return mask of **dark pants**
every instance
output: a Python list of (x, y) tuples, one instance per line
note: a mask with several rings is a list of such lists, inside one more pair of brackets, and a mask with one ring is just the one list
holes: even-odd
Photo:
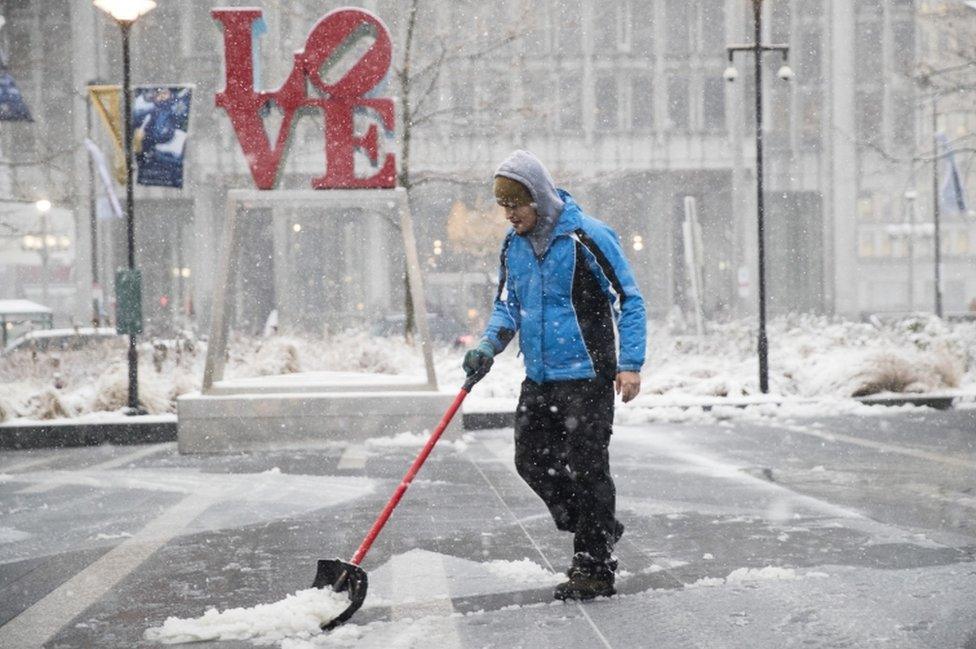
[(515, 464), (518, 472), (547, 505), (558, 529), (574, 532), (574, 553), (586, 552), (601, 563), (610, 559), (613, 543), (612, 535), (615, 523), (615, 487), (609, 470), (608, 447), (612, 431), (614, 390), (612, 382), (604, 378), (551, 382), (539, 384), (527, 379), (523, 383), (515, 422)]

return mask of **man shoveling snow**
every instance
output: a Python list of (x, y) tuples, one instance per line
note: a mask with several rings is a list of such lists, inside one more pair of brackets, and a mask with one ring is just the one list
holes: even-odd
[(624, 528), (615, 517), (615, 487), (609, 470), (608, 451), (614, 412), (614, 389), (628, 402), (640, 393), (640, 372), (645, 356), (646, 320), (644, 303), (616, 234), (609, 226), (584, 214), (570, 195), (557, 187), (541, 162), (531, 153), (516, 150), (495, 172), (494, 193), (512, 226), (502, 245), (499, 285), (492, 315), (480, 343), (465, 354), (463, 365), (469, 375), (483, 369), (518, 334), (527, 376), (522, 385), (515, 425), (515, 461), (518, 472), (547, 505), (558, 529), (574, 533), (574, 555), (568, 581), (555, 587), (556, 599), (587, 599), (614, 594), (614, 575), (617, 564), (611, 553)]

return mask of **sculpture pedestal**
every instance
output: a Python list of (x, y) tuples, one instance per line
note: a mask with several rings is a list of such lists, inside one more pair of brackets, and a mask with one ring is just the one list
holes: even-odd
[[(334, 443), (360, 442), (372, 437), (384, 437), (407, 431), (416, 433), (433, 430), (454, 399), (453, 395), (431, 391), (424, 377), (332, 372), (315, 372), (285, 375), (216, 381), (207, 394), (193, 393), (178, 398), (178, 446), (181, 453), (227, 453), (243, 451), (317, 447)], [(461, 434), (461, 416), (456, 416), (444, 435)]]

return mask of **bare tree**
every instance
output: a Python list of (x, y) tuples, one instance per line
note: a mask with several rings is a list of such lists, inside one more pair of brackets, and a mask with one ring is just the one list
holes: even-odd
[[(418, 179), (412, 168), (412, 145), (416, 130), (430, 124), (439, 118), (448, 118), (459, 113), (457, 98), (451, 97), (445, 105), (437, 101), (441, 82), (451, 68), (465, 62), (483, 60), (522, 37), (528, 22), (520, 19), (512, 27), (493, 32), (488, 38), (450, 38), (456, 36), (434, 33), (425, 35), (422, 48), (418, 46), (418, 31), (421, 25), (422, 0), (410, 0), (406, 10), (406, 19), (401, 47), (402, 57), (394, 69), (400, 100), (400, 169), (397, 183), (407, 191), (408, 202), (412, 207), (413, 189), (428, 179)], [(415, 328), (413, 304), (409, 286), (405, 285), (405, 337), (410, 342)], [(471, 4), (460, 0), (454, 6)], [(405, 283), (408, 274), (404, 271)], [(464, 26), (456, 26), (463, 31)]]

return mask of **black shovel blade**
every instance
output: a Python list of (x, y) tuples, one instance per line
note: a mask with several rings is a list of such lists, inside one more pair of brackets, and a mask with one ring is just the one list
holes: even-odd
[(322, 630), (328, 630), (336, 627), (348, 620), (361, 606), (365, 600), (368, 584), (368, 578), (366, 572), (359, 566), (337, 558), (335, 559), (319, 559), (317, 567), (317, 573), (313, 583), (314, 588), (330, 588), (337, 592), (347, 592), (351, 604), (339, 615), (331, 621), (321, 626)]

